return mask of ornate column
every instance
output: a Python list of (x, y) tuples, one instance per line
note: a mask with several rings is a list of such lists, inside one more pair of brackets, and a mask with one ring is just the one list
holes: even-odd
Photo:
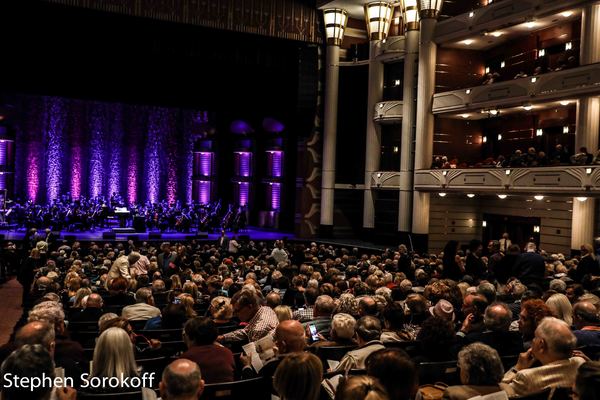
[[(433, 148), (434, 128), (434, 117), (432, 113), (432, 103), (435, 86), (435, 73), (437, 45), (432, 41), (438, 16), (442, 6), (443, 0), (420, 0), (418, 4), (421, 20), (421, 31), (419, 47), (418, 84), (416, 120), (415, 157), (415, 170), (430, 168)], [(430, 203), (429, 193), (415, 191), (413, 197), (413, 214), (412, 223), (413, 241), (420, 250), (426, 249), (428, 240)]]
[(385, 1), (379, 1), (365, 5), (365, 13), (370, 42), (368, 85), (366, 144), (364, 180), (363, 228), (367, 230), (375, 228), (375, 213), (374, 200), (371, 188), (372, 174), (378, 170), (380, 165), (381, 145), (381, 135), (380, 128), (373, 121), (374, 108), (377, 102), (381, 101), (383, 95), (384, 69), (383, 64), (375, 59), (375, 52), (377, 41), (386, 39), (389, 28), (393, 9), (393, 5)]
[[(598, 149), (599, 133), (600, 98), (588, 96), (578, 100), (577, 104), (575, 152), (581, 147), (586, 147), (588, 151), (593, 153)], [(600, 2), (587, 4), (583, 7), (580, 50), (580, 65), (583, 65), (600, 62)], [(594, 233), (595, 199), (591, 198), (581, 202), (574, 197), (573, 201), (572, 224), (571, 249), (579, 251), (581, 245), (586, 243), (593, 244)]]
[(417, 0), (403, 0), (403, 17), (405, 28), (405, 44), (406, 52), (404, 60), (403, 95), (402, 129), (401, 144), (400, 171), (399, 209), (398, 218), (398, 230), (402, 235), (410, 233), (412, 225), (413, 183), (414, 156), (413, 149), (416, 106), (416, 94), (415, 90), (417, 77), (419, 38), (419, 22), (417, 4)]
[(340, 9), (329, 9), (324, 11), (324, 16), (327, 39), (325, 92), (323, 152), (321, 192), (321, 207), (320, 228), (322, 236), (330, 236), (333, 230), (334, 216), (334, 200), (335, 178), (336, 150), (337, 120), (338, 91), (339, 81), (339, 47), (342, 42), (347, 19), (347, 11)]

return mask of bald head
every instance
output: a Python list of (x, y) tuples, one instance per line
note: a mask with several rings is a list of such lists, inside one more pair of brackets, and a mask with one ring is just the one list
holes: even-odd
[(103, 303), (103, 299), (100, 295), (96, 293), (91, 293), (88, 297), (86, 304), (86, 308), (102, 308)]
[(267, 306), (274, 309), (276, 307), (280, 305), (281, 305), (282, 301), (280, 294), (276, 292), (273, 291), (266, 295), (266, 302)]
[(204, 387), (204, 382), (201, 378), (201, 373), (199, 367), (195, 362), (185, 359), (179, 359), (174, 361), (165, 368), (162, 376), (162, 380), (159, 385), (161, 397), (168, 400), (194, 400), (198, 399), (202, 392)]
[(378, 311), (377, 304), (375, 300), (372, 297), (366, 296), (362, 298), (361, 298), (359, 302), (359, 313), (361, 317), (364, 316), (373, 316), (377, 315)]
[(593, 303), (586, 301), (580, 301), (574, 305), (573, 310), (573, 321), (578, 330), (579, 329), (585, 326), (594, 325), (600, 325), (600, 316), (599, 316), (596, 308)]
[(275, 338), (280, 354), (303, 351), (306, 344), (304, 328), (300, 322), (296, 320), (287, 320), (281, 322), (276, 329), (275, 334)]
[(39, 344), (46, 348), (53, 356), (55, 343), (55, 336), (54, 327), (45, 321), (33, 321), (23, 326), (17, 333), (15, 337), (15, 344), (19, 348), (26, 344), (30, 345)]

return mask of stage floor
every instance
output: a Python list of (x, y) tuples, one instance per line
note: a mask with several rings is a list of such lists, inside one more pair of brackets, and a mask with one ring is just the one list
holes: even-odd
[[(77, 231), (73, 232), (63, 231), (60, 232), (60, 239), (83, 241), (125, 241), (132, 239), (139, 241), (169, 241), (188, 240), (196, 238), (203, 240), (217, 241), (221, 233), (209, 233), (207, 238), (205, 233), (198, 234), (194, 230), (188, 233), (176, 232), (172, 232), (148, 231), (144, 233), (137, 233), (133, 232), (121, 233), (115, 232), (115, 238), (108, 238), (104, 235), (114, 232), (112, 228), (104, 228), (91, 231)], [(249, 227), (240, 231), (236, 234), (232, 232), (227, 232), (227, 237), (232, 238), (235, 236), (246, 236), (255, 241), (272, 241), (280, 239), (295, 239), (295, 235), (292, 233), (253, 227)], [(0, 229), (0, 234), (4, 236), (4, 240), (20, 241), (24, 239), (26, 233), (26, 229), (10, 230), (6, 230)]]

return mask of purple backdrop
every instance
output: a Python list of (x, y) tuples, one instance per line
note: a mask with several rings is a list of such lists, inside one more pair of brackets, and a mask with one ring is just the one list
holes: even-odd
[(81, 196), (109, 196), (114, 192), (119, 193), (130, 202), (167, 200), (189, 202), (192, 198), (192, 169), (194, 136), (207, 128), (209, 121), (207, 112), (169, 108), (108, 103), (52, 97), (19, 96), (16, 101), (18, 112), (16, 127), (15, 191), (17, 198), (43, 203), (69, 191), (75, 199)]

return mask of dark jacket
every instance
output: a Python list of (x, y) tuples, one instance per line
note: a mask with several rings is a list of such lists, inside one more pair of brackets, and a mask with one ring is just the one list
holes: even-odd
[(541, 286), (545, 273), (545, 263), (542, 256), (534, 252), (528, 252), (521, 254), (515, 265), (514, 274), (522, 283), (528, 286), (534, 284)]

